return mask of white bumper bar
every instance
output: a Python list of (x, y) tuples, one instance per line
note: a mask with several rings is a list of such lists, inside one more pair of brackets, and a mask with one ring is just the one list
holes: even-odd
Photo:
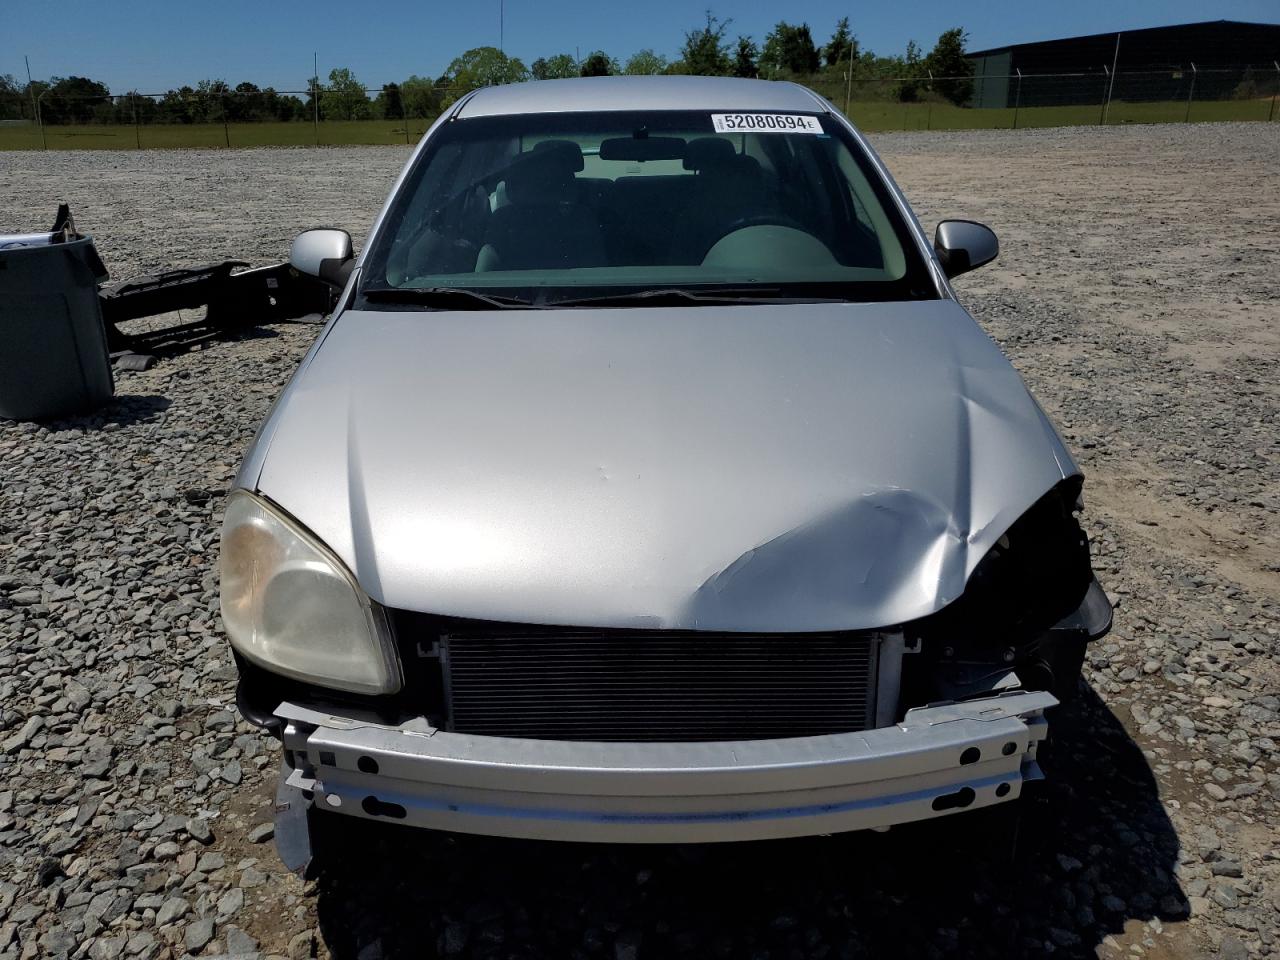
[(858, 733), (763, 741), (695, 743), (593, 743), (494, 738), (353, 721), (283, 702), (275, 713), (285, 721), (284, 742), (294, 765), (287, 783), (310, 793), (318, 809), (456, 832), (543, 839), (625, 842), (702, 842), (776, 838), (884, 827), (1016, 799), (1024, 781), (1040, 778), (1035, 751), (1048, 730), (1042, 711), (1058, 702), (1047, 692), (1018, 693), (912, 710), (899, 725)]

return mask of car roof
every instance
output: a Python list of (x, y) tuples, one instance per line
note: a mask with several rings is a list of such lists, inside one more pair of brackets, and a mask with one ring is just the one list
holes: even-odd
[(828, 103), (808, 89), (795, 83), (723, 77), (682, 76), (610, 76), (537, 81), (482, 88), (463, 101), (457, 116), (462, 118), (540, 113), (639, 110), (788, 111), (824, 112), (830, 109)]

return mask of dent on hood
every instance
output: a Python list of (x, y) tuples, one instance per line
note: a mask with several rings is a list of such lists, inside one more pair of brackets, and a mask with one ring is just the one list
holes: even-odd
[[(388, 606), (465, 618), (599, 627), (803, 631), (878, 628), (925, 617), (958, 598), (977, 563), (1017, 518), (1075, 468), (1051, 424), (989, 340), (953, 303), (793, 310), (803, 332), (768, 319), (761, 308), (736, 309), (699, 311), (697, 324), (663, 326), (660, 310), (613, 320), (607, 311), (548, 318), (533, 347), (528, 326), (501, 315), (454, 325), (380, 315), (365, 322), (396, 324), (396, 339), (339, 329), (296, 385), (262, 477), (262, 491), (312, 529), (346, 562), (370, 597)], [(690, 373), (654, 385), (653, 357), (636, 349), (634, 326), (647, 326), (677, 354), (698, 359)], [(471, 407), (465, 373), (488, 356), (488, 384), (523, 384)], [(833, 351), (841, 355), (842, 380), (807, 387), (805, 375), (829, 367)], [(724, 385), (751, 380), (762, 386), (736, 406), (724, 404)], [(598, 463), (629, 461), (636, 469), (603, 484)], [(764, 477), (752, 468), (768, 450), (791, 461)], [(763, 429), (781, 437), (793, 425), (800, 435), (791, 443), (752, 441)], [(728, 357), (714, 347), (731, 334), (750, 349)], [(594, 404), (581, 404), (578, 379), (595, 376)], [(484, 549), (459, 550), (464, 532), (483, 534)], [(430, 370), (402, 358), (436, 357)], [(912, 358), (909, 377), (893, 361)]]
[(891, 489), (869, 492), (841, 507), (746, 552), (698, 588), (682, 618), (692, 627), (713, 624), (720, 629), (790, 630), (800, 618), (813, 630), (845, 628), (850, 623), (883, 625), (907, 618), (898, 613), (942, 606), (959, 595), (966, 577), (966, 537), (953, 516), (939, 504), (908, 490)]
[[(1008, 488), (999, 474), (1018, 467), (1017, 451), (1009, 446), (1023, 435), (1019, 422), (1028, 416), (1027, 404), (1010, 404), (1007, 392), (992, 387), (992, 371), (961, 366), (955, 369), (958, 448), (966, 453), (951, 464), (938, 463), (939, 471), (955, 471), (950, 508), (923, 491), (893, 487), (866, 491), (852, 500), (751, 549), (709, 579), (696, 591), (682, 617), (691, 628), (714, 624), (717, 629), (794, 630), (798, 620), (811, 630), (883, 626), (906, 622), (937, 611), (961, 596), (969, 575), (1007, 528), (1056, 482), (1077, 471), (1073, 462), (1052, 451), (1058, 474), (1030, 500)], [(1033, 410), (1052, 435), (1054, 430), (1035, 401)]]

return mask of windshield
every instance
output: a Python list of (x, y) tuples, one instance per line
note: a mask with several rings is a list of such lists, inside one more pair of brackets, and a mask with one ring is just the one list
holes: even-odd
[(445, 306), (456, 306), (469, 290), (486, 295), (467, 299), (489, 306), (651, 298), (655, 292), (677, 291), (690, 303), (718, 295), (735, 300), (780, 299), (900, 300), (938, 297), (902, 218), (864, 149), (829, 115), (723, 114), (665, 111), (517, 115), (455, 120), (440, 127), (406, 178), (366, 259), (360, 292), (366, 304), (404, 304), (447, 293)]

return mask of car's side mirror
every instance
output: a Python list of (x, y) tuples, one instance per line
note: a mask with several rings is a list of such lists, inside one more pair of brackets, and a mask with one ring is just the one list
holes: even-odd
[(304, 231), (296, 238), (291, 247), (289, 259), (290, 265), (301, 273), (317, 278), (338, 287), (345, 286), (355, 263), (351, 237), (345, 230), (324, 228)]
[(963, 220), (944, 220), (937, 225), (934, 241), (935, 250), (947, 276), (954, 277), (987, 264), (999, 255), (999, 243), (996, 234), (987, 226), (978, 222)]

